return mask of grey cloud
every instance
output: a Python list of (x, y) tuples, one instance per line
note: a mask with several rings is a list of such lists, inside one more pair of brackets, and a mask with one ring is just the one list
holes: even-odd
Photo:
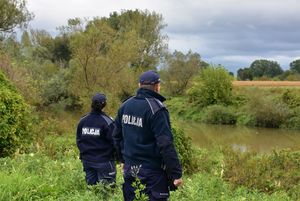
[[(198, 53), (209, 62), (222, 64), (231, 68), (235, 69), (239, 66), (244, 67), (249, 65), (252, 59), (259, 58), (275, 58), (283, 65), (288, 66), (288, 61), (300, 56), (300, 14), (299, 16), (300, 4), (295, 0), (189, 0), (147, 0), (143, 1), (133, 0), (125, 0), (117, 4), (116, 3), (100, 0), (72, 1), (73, 7), (68, 7), (69, 1), (62, 1), (54, 0), (50, 1), (34, 0), (28, 0), (31, 7), (36, 14), (36, 21), (32, 23), (34, 27), (52, 30), (59, 26), (67, 23), (67, 19), (75, 17), (83, 17), (105, 16), (114, 11), (121, 11), (121, 9), (147, 9), (162, 14), (168, 26), (163, 30), (169, 37), (169, 46), (171, 50), (176, 49), (182, 51), (186, 51), (191, 50)], [(66, 13), (65, 8), (69, 8)], [(46, 7), (43, 3), (47, 3)], [(60, 5), (58, 9), (56, 5)]]

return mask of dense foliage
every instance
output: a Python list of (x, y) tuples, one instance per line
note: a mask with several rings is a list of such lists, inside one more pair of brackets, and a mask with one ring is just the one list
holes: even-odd
[(198, 53), (194, 53), (190, 50), (186, 55), (178, 51), (175, 51), (174, 53), (166, 56), (166, 60), (163, 66), (161, 71), (160, 71), (163, 82), (164, 80), (163, 86), (165, 91), (171, 96), (184, 95), (188, 87), (190, 87), (193, 77), (198, 74), (201, 69), (206, 67), (209, 65), (203, 61)]
[(32, 120), (30, 117), (29, 107), (24, 101), (24, 100), (17, 91), (7, 80), (4, 76), (0, 70), (0, 157), (12, 156), (16, 151), (18, 149), (24, 150), (29, 144), (33, 139), (33, 135), (34, 133), (31, 129)]
[(26, 26), (27, 22), (31, 20), (33, 16), (33, 14), (28, 11), (26, 7), (26, 0), (0, 0), (0, 32), (3, 31), (5, 32), (10, 31), (15, 27), (18, 26), (23, 27), (21, 26)]
[(175, 125), (172, 129), (172, 132), (174, 136), (174, 141), (175, 145), (181, 164), (182, 167), (185, 173), (191, 174), (196, 172), (199, 168), (200, 163), (199, 159), (196, 154), (195, 149), (193, 148), (191, 139), (177, 126), (179, 125)]
[(293, 81), (300, 80), (300, 74), (299, 60), (295, 60), (290, 63), (290, 69), (285, 71), (284, 71), (276, 61), (273, 61), (262, 59), (258, 60), (255, 60), (255, 61), (251, 63), (250, 67), (242, 68), (238, 69), (237, 74), (237, 78), (240, 80), (272, 80), (270, 79), (279, 80), (288, 80)]
[(231, 102), (232, 84), (231, 82), (233, 78), (229, 74), (222, 66), (218, 66), (216, 67), (208, 67), (202, 70), (199, 74), (195, 79), (192, 86), (188, 91), (188, 96), (190, 97), (191, 101), (198, 105), (198, 106), (203, 107), (214, 104), (228, 104)]
[(300, 197), (300, 175), (299, 171), (300, 163), (300, 152), (293, 152), (290, 150), (273, 151), (272, 153), (268, 154), (258, 155), (258, 154), (249, 152), (245, 153), (241, 153), (234, 151), (230, 151), (226, 150), (228, 151), (223, 155), (225, 156), (224, 163), (225, 164), (224, 179), (229, 182), (233, 184), (236, 188), (242, 185), (247, 187), (251, 189), (256, 189), (262, 192), (266, 192), (271, 193), (278, 191), (286, 191), (290, 196), (296, 200)]
[(290, 70), (292, 71), (296, 71), (294, 72), (300, 73), (300, 59), (296, 59), (298, 60), (294, 60), (294, 61), (290, 63)]
[(299, 129), (300, 113), (300, 108), (299, 103), (300, 97), (298, 88), (274, 88), (238, 87), (233, 89), (232, 94), (230, 97), (231, 101), (229, 104), (214, 104), (203, 107), (201, 104), (198, 104), (197, 99), (193, 100), (186, 97), (178, 97), (169, 99), (167, 102), (168, 107), (172, 114), (181, 118), (188, 120), (192, 120), (200, 122), (216, 124), (234, 124), (242, 126), (250, 126), (293, 129)]

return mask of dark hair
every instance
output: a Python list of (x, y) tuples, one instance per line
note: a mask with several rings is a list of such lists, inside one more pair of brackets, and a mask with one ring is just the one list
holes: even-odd
[(106, 106), (106, 102), (94, 101), (93, 101), (91, 105), (92, 111), (97, 112), (101, 112), (104, 107)]

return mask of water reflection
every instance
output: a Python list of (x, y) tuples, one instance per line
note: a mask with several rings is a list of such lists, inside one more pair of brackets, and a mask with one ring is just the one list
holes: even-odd
[(192, 122), (187, 122), (185, 121), (180, 123), (185, 131), (192, 139), (193, 143), (201, 147), (208, 148), (214, 145), (223, 145), (230, 146), (241, 151), (254, 150), (260, 152), (268, 152), (274, 149), (278, 149), (291, 148), (300, 150), (300, 131), (289, 130), (279, 129), (257, 128), (240, 127), (224, 125), (219, 125), (203, 124)]

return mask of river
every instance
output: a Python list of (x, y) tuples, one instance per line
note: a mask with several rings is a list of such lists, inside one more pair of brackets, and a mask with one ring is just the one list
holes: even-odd
[(252, 150), (259, 152), (269, 152), (275, 149), (277, 150), (281, 149), (290, 148), (300, 150), (300, 131), (298, 130), (273, 129), (269, 128), (259, 128), (239, 127), (235, 126), (223, 125), (203, 124), (194, 122), (180, 122), (180, 125), (183, 125), (183, 128), (187, 135), (191, 137), (194, 145), (204, 148), (209, 148), (214, 146), (212, 145), (230, 146), (241, 151), (245, 151)]

